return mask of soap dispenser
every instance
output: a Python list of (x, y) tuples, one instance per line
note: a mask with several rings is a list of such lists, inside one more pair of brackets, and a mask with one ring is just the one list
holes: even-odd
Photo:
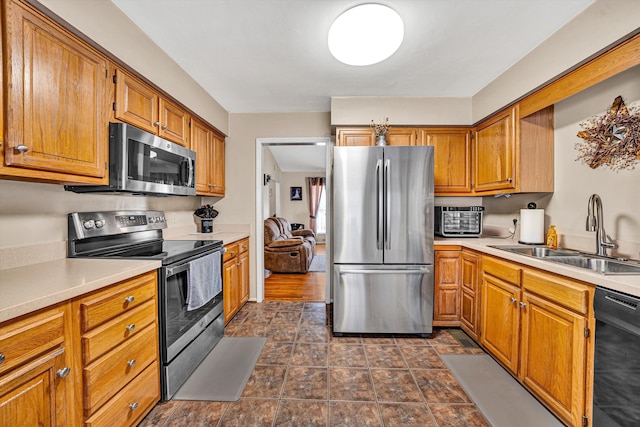
[(546, 243), (548, 248), (553, 249), (557, 249), (558, 241), (558, 239), (555, 225), (550, 225), (547, 235), (547, 239)]

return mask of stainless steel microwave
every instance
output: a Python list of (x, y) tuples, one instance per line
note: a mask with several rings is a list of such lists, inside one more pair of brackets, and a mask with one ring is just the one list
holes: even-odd
[(109, 185), (83, 185), (65, 186), (66, 190), (78, 193), (126, 193), (163, 196), (172, 195), (195, 195), (195, 169), (196, 153), (186, 148), (130, 125), (122, 123), (109, 123)]
[(456, 207), (435, 206), (435, 234), (444, 237), (477, 237), (481, 235), (482, 231), (482, 224), (484, 207), (480, 206)]

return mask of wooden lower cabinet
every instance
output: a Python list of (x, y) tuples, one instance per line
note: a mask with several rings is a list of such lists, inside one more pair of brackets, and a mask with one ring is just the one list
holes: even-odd
[(593, 341), (591, 332), (593, 321), (593, 286), (563, 277), (488, 256), (482, 258), (482, 305), (481, 344), (490, 353), (557, 416), (569, 426), (591, 425), (591, 410), (587, 403), (591, 391), (587, 376), (593, 363)]
[(72, 405), (67, 405), (68, 401), (73, 401), (74, 374), (71, 365), (70, 341), (68, 337), (70, 320), (68, 304), (62, 305), (0, 324), (0, 426), (62, 426), (73, 425)]
[(460, 249), (455, 250), (439, 250), (435, 252), (435, 269), (434, 292), (434, 326), (455, 326), (459, 325), (459, 295), (460, 273)]
[(247, 238), (227, 246), (223, 261), (223, 293), (224, 323), (228, 323), (249, 299), (250, 274), (249, 253), (249, 239)]
[(479, 334), (480, 330), (479, 326), (480, 320), (479, 316), (480, 294), (480, 281), (479, 276), (481, 260), (481, 256), (473, 251), (463, 249), (460, 256), (460, 267), (461, 271), (460, 278), (459, 311), (460, 315), (460, 325), (463, 330), (477, 342), (479, 339)]

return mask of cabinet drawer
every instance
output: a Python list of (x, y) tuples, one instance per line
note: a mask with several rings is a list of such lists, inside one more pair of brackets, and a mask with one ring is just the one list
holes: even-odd
[(57, 346), (63, 345), (64, 339), (64, 310), (56, 308), (36, 315), (31, 315), (27, 318), (0, 326), (0, 354), (4, 355), (4, 359), (0, 364), (0, 374), (15, 368)]
[(135, 377), (147, 366), (157, 360), (157, 327), (148, 327), (94, 363), (84, 368), (85, 408), (88, 413), (92, 413), (96, 408), (103, 404)]
[(484, 272), (508, 282), (520, 286), (520, 277), (521, 269), (516, 265), (505, 261), (490, 257), (483, 257), (482, 262), (482, 268)]
[(249, 239), (244, 239), (238, 243), (238, 253), (242, 253), (247, 251), (249, 248)]
[(82, 331), (83, 333), (117, 316), (129, 311), (154, 297), (156, 293), (156, 272), (142, 275), (133, 279), (111, 287), (105, 290), (84, 299), (80, 303), (80, 311)]
[(536, 271), (523, 270), (523, 288), (527, 291), (534, 293), (547, 299), (554, 303), (583, 314), (588, 313), (589, 303), (589, 286), (578, 283), (558, 276)]
[(108, 322), (96, 328), (85, 334), (82, 338), (83, 359), (85, 364), (88, 364), (104, 354), (124, 341), (129, 339), (149, 325), (155, 322), (157, 316), (155, 300), (152, 299), (131, 311)]
[(154, 362), (112, 399), (108, 402), (92, 416), (86, 420), (85, 426), (92, 427), (109, 426), (107, 427), (135, 425), (159, 399), (160, 392), (159, 387), (159, 376), (158, 365)]
[(225, 253), (223, 257), (223, 261), (226, 261), (233, 258), (239, 254), (239, 247), (238, 243), (235, 243), (230, 245), (226, 246), (227, 251)]

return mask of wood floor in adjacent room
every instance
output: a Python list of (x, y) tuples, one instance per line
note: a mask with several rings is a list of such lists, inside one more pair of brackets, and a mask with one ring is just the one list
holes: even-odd
[[(265, 281), (264, 289), (265, 297), (265, 301), (288, 301), (311, 302), (326, 302), (326, 272), (309, 272), (304, 274), (288, 274), (272, 273)], [(316, 247), (316, 256), (321, 255), (326, 255), (326, 246), (319, 243)]]

